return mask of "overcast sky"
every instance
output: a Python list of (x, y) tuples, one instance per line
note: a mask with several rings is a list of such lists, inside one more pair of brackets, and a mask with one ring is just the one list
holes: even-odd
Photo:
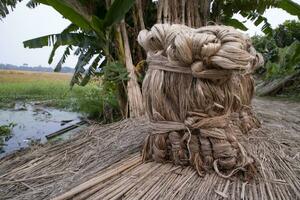
[[(26, 7), (27, 0), (19, 4), (15, 10), (0, 22), (0, 63), (22, 65), (25, 63), (31, 66), (36, 66), (40, 65), (45, 66), (50, 66), (47, 62), (52, 47), (46, 47), (38, 49), (25, 49), (22, 42), (26, 40), (45, 35), (61, 32), (70, 22), (62, 17), (60, 14), (50, 7), (41, 5), (33, 10)], [(292, 16), (280, 9), (268, 9), (264, 15), (268, 20), (274, 29), (276, 27), (280, 24), (289, 19), (297, 19), (297, 16)], [(252, 22), (248, 21), (244, 24), (250, 29), (246, 32), (250, 35), (262, 34), (259, 27), (254, 26)], [(67, 60), (65, 66), (75, 67), (74, 66), (77, 60), (75, 56), (70, 56)], [(53, 67), (57, 63), (65, 48), (62, 48), (57, 51), (56, 56), (52, 65)], [(243, 21), (243, 18), (239, 15), (235, 15), (234, 17)], [(300, 4), (300, 0), (293, 0), (299, 4)]]

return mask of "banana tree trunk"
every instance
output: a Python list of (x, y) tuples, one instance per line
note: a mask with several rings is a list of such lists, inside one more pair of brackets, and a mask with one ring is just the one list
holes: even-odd
[(142, 101), (142, 96), (140, 87), (138, 83), (136, 74), (135, 73), (135, 68), (132, 61), (132, 56), (131, 54), (129, 42), (127, 32), (125, 25), (125, 21), (123, 20), (120, 24), (121, 33), (123, 38), (124, 43), (125, 61), (126, 67), (129, 74), (129, 79), (127, 83), (127, 87), (128, 99), (129, 103), (130, 117), (138, 117), (143, 115), (144, 113), (144, 109)]
[(141, 0), (136, 0), (136, 5), (139, 18), (139, 20), (140, 26), (142, 30), (146, 28), (145, 27), (143, 16), (143, 11), (142, 4)]
[(157, 5), (157, 22), (160, 23), (180, 23), (185, 24), (192, 27), (199, 27), (203, 25), (206, 25), (209, 20), (209, 17), (211, 0), (200, 0), (202, 1), (196, 0), (158, 0)]

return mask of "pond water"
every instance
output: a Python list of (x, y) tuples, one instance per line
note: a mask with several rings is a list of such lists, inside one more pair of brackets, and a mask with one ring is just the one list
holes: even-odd
[(6, 140), (4, 146), (0, 152), (0, 158), (14, 151), (28, 146), (33, 142), (41, 142), (43, 143), (47, 141), (45, 136), (64, 128), (77, 123), (81, 121), (81, 117), (82, 117), (79, 113), (66, 111), (53, 108), (48, 108), (33, 102), (31, 103), (27, 103), (17, 102), (13, 108), (7, 109), (0, 109), (0, 125), (7, 125), (11, 123), (16, 124), (13, 128), (11, 137)]

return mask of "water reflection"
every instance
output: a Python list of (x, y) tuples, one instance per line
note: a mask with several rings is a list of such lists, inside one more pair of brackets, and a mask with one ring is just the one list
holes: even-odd
[(35, 103), (27, 103), (17, 102), (13, 108), (8, 109), (0, 110), (0, 125), (5, 125), (11, 123), (17, 124), (12, 128), (12, 135), (5, 143), (5, 145), (0, 153), (0, 158), (7, 154), (23, 147), (27, 147), (31, 142), (46, 142), (46, 138), (45, 136), (49, 134), (71, 125), (77, 123), (81, 120), (81, 116), (79, 113), (66, 111), (53, 108), (44, 107), (43, 105), (38, 105)]

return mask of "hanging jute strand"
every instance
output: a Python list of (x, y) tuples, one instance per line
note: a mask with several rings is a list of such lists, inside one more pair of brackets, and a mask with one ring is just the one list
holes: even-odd
[(255, 69), (263, 64), (262, 56), (255, 51), (248, 36), (244, 35), (233, 28), (225, 26), (208, 26), (195, 29), (183, 25), (155, 24), (150, 31), (146, 30), (141, 31), (138, 37), (139, 44), (144, 48), (147, 53), (148, 70), (143, 83), (143, 102), (153, 130), (146, 138), (143, 150), (143, 161), (153, 160), (159, 162), (172, 162), (179, 165), (193, 165), (198, 173), (202, 174), (206, 171), (213, 169), (221, 176), (226, 178), (231, 176), (239, 170), (245, 170), (255, 162), (237, 139), (253, 128), (257, 128), (261, 125), (252, 112), (251, 102), (254, 92), (254, 82), (251, 74)]

